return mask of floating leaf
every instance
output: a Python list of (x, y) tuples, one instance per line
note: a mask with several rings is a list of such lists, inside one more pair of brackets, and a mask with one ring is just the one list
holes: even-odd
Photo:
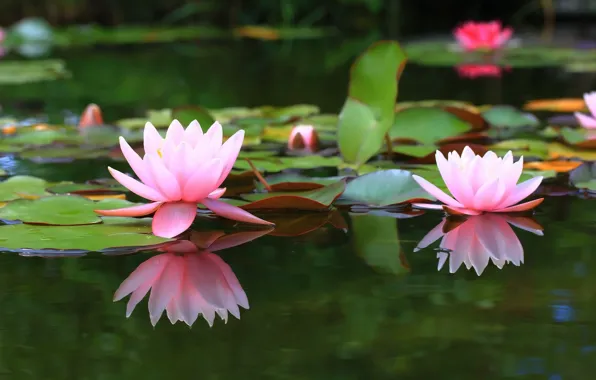
[(549, 156), (551, 159), (570, 158), (578, 158), (587, 161), (592, 161), (596, 160), (596, 151), (592, 150), (583, 150), (571, 147), (558, 143), (549, 143)]
[(393, 152), (401, 154), (407, 156), (411, 157), (422, 158), (434, 153), (437, 149), (437, 146), (433, 145), (412, 145), (394, 144), (392, 147)]
[(553, 171), (561, 173), (568, 172), (575, 169), (583, 163), (580, 161), (556, 160), (554, 161), (550, 161), (530, 162), (524, 163), (524, 169), (531, 169), (545, 171)]
[[(272, 157), (250, 160), (259, 171), (272, 172), (277, 172), (288, 169), (311, 169), (323, 167), (338, 167), (343, 161), (338, 157), (326, 157), (314, 155), (309, 156), (293, 157)], [(235, 169), (240, 170), (251, 170), (250, 164), (243, 160), (237, 160), (234, 166)]]
[(517, 156), (524, 156), (525, 158), (534, 157), (544, 159), (548, 157), (548, 148), (549, 146), (547, 142), (541, 140), (523, 139), (513, 139), (511, 140), (504, 140), (489, 146), (489, 149), (493, 151), (499, 156), (505, 155), (508, 151), (512, 151), (513, 154)]
[(349, 182), (344, 193), (343, 192), (342, 198), (358, 204), (364, 204), (372, 206), (380, 207), (422, 199), (435, 200), (415, 182), (410, 171), (394, 169), (369, 173), (356, 178)]
[(155, 246), (172, 240), (151, 235), (151, 218), (140, 219), (115, 217), (103, 217), (103, 223), (97, 224), (77, 226), (44, 226), (25, 224), (16, 224), (0, 226), (0, 249), (14, 251), (57, 249), (64, 250), (75, 250), (100, 251), (111, 248), (130, 247), (144, 247)]
[(413, 107), (402, 110), (396, 113), (393, 124), (389, 132), (390, 136), (393, 140), (400, 139), (414, 140), (420, 143), (430, 145), (434, 144), (444, 139), (462, 134), (470, 130), (471, 125), (448, 112), (438, 108)]
[(197, 106), (186, 106), (184, 107), (179, 107), (172, 110), (172, 119), (177, 119), (184, 126), (188, 126), (193, 120), (197, 120), (201, 126), (203, 130), (207, 131), (206, 130), (216, 121), (207, 109)]
[(570, 182), (576, 187), (580, 189), (585, 189), (593, 191), (596, 191), (596, 166), (592, 163), (584, 163), (570, 173), (569, 178)]
[[(273, 191), (300, 191), (317, 189), (337, 182), (343, 179), (345, 177), (311, 177), (293, 173), (284, 173), (266, 177), (266, 181), (270, 186)], [(259, 181), (256, 185), (256, 189), (259, 191), (264, 191), (264, 186)]]
[(568, 128), (566, 127), (559, 130), (559, 132), (566, 142), (581, 148), (585, 148), (589, 149), (596, 148), (596, 131), (588, 129), (582, 128)]
[(113, 186), (109, 186), (94, 184), (87, 184), (65, 183), (61, 183), (48, 187), (47, 190), (48, 191), (55, 194), (87, 194), (91, 193), (95, 194), (104, 192), (119, 191), (124, 192), (128, 190), (120, 185)]
[(22, 198), (22, 194), (28, 195), (43, 196), (48, 194), (45, 190), (47, 185), (46, 181), (37, 177), (25, 176), (13, 176), (2, 182), (0, 182), (0, 202), (5, 202)]
[(397, 223), (397, 219), (390, 217), (362, 214), (350, 214), (351, 224), (351, 228), (355, 250), (366, 262), (367, 264), (384, 272), (395, 274), (401, 274), (407, 272), (408, 268), (402, 264), (401, 257), (401, 249), (398, 234)]
[(95, 202), (80, 196), (61, 195), (57, 196), (44, 197), (34, 200), (20, 199), (10, 202), (4, 207), (0, 209), (0, 219), (9, 220), (19, 220), (24, 223), (37, 224), (60, 225), (79, 225), (101, 223), (101, 218), (93, 211), (95, 208)]
[(534, 127), (539, 125), (539, 120), (533, 115), (521, 111), (512, 106), (502, 105), (494, 106), (481, 113), (488, 123), (497, 128), (511, 128)]
[(398, 90), (397, 82), (405, 65), (406, 58), (398, 43), (385, 41), (373, 45), (362, 54), (352, 66), (351, 71), (348, 97), (339, 116), (338, 133), (338, 144), (345, 162), (359, 166), (363, 164), (378, 151), (383, 143), (383, 138), (393, 123), (395, 102)]
[(345, 181), (339, 181), (335, 183), (321, 188), (308, 191), (298, 192), (283, 192), (261, 193), (248, 194), (242, 195), (242, 198), (252, 202), (241, 207), (246, 210), (265, 209), (283, 209), (306, 210), (318, 211), (328, 209), (331, 205), (343, 192), (346, 186)]
[(587, 107), (585, 104), (584, 99), (576, 98), (569, 98), (565, 99), (547, 99), (533, 100), (526, 103), (523, 108), (524, 110), (533, 111), (540, 111), (563, 112), (570, 113), (572, 112), (585, 111)]
[(70, 73), (66, 68), (64, 61), (60, 60), (48, 60), (14, 61), (4, 60), (0, 62), (0, 84), (22, 84), (70, 77)]

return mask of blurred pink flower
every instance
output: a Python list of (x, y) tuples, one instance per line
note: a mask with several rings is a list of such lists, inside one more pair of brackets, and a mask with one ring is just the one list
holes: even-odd
[(179, 241), (165, 249), (166, 253), (154, 256), (139, 265), (123, 282), (115, 293), (113, 301), (117, 301), (131, 294), (126, 311), (127, 318), (131, 315), (137, 304), (150, 292), (148, 305), (151, 323), (155, 326), (165, 310), (172, 325), (180, 320), (191, 327), (200, 314), (212, 327), (216, 314), (227, 323), (228, 312), (240, 320), (239, 306), (245, 309), (249, 308), (248, 299), (233, 271), (218, 255), (206, 250), (199, 250), (191, 241)]
[(271, 223), (256, 217), (242, 209), (218, 200), (225, 192), (225, 188), (219, 188), (230, 172), (236, 160), (242, 145), (244, 134), (243, 130), (238, 131), (222, 145), (223, 135), (222, 126), (216, 121), (205, 134), (195, 119), (186, 129), (175, 119), (170, 125), (164, 139), (150, 122), (146, 124), (144, 132), (144, 146), (145, 154), (142, 159), (121, 136), (120, 145), (123, 154), (140, 181), (134, 179), (113, 168), (108, 168), (113, 177), (124, 186), (134, 193), (153, 202), (132, 207), (113, 210), (95, 210), (99, 215), (136, 217), (148, 215), (155, 212), (152, 224), (153, 234), (163, 237), (173, 237), (185, 231), (192, 223), (195, 217), (198, 203), (201, 203), (217, 215), (242, 222), (271, 225)]
[(478, 215), (484, 212), (497, 212), (501, 213), (526, 211), (535, 207), (542, 202), (542, 198), (519, 204), (518, 203), (533, 193), (539, 186), (544, 177), (538, 176), (517, 185), (517, 183), (523, 170), (523, 157), (514, 163), (511, 150), (502, 159), (490, 150), (483, 157), (474, 154), (470, 147), (466, 145), (461, 156), (455, 151), (449, 153), (446, 160), (441, 152), (437, 151), (435, 157), (440, 174), (452, 196), (447, 194), (425, 179), (417, 175), (412, 176), (423, 189), (446, 205), (416, 204), (419, 208), (443, 209), (452, 214)]
[(458, 43), (463, 49), (468, 51), (477, 50), (493, 50), (501, 48), (510, 40), (513, 33), (513, 31), (510, 27), (502, 28), (500, 21), (482, 22), (469, 21), (456, 28), (453, 33)]
[(425, 248), (442, 238), (439, 246), (440, 250), (437, 254), (439, 271), (449, 258), (449, 273), (455, 273), (463, 262), (468, 270), (473, 267), (477, 274), (480, 276), (491, 260), (501, 270), (506, 262), (518, 266), (523, 263), (524, 257), (523, 247), (509, 224), (513, 225), (540, 236), (543, 236), (542, 227), (534, 219), (526, 217), (517, 217), (499, 214), (485, 214), (469, 217), (460, 224), (450, 229), (446, 218), (428, 233), (419, 243), (415, 251)]
[(582, 127), (589, 129), (596, 129), (596, 92), (589, 93), (585, 93), (583, 97), (586, 105), (588, 108), (591, 115), (590, 116), (577, 112), (574, 114), (577, 120)]
[(288, 148), (292, 150), (305, 149), (310, 151), (314, 151), (317, 149), (319, 141), (317, 132), (313, 126), (309, 125), (296, 125), (292, 130), (288, 140)]
[(502, 71), (501, 67), (497, 65), (489, 64), (464, 64), (456, 66), (456, 69), (460, 77), (464, 77), (468, 78), (473, 79), (480, 77), (501, 77)]

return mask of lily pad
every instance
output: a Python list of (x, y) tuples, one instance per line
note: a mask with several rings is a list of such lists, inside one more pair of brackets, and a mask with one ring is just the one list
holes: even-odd
[(245, 210), (266, 209), (282, 209), (305, 210), (316, 211), (327, 210), (336, 199), (345, 191), (346, 184), (343, 180), (321, 188), (308, 191), (296, 192), (279, 192), (263, 193), (245, 194), (241, 196), (252, 203), (241, 206)]
[(585, 163), (579, 167), (571, 172), (569, 176), (570, 182), (577, 188), (582, 189), (586, 189), (592, 191), (596, 191), (596, 166), (592, 163)]
[(48, 184), (45, 180), (36, 177), (26, 176), (13, 176), (2, 182), (0, 182), (0, 202), (5, 202), (22, 198), (22, 195), (42, 196), (49, 195), (45, 190)]
[(83, 225), (88, 224), (101, 223), (101, 218), (93, 211), (95, 208), (95, 202), (80, 196), (61, 195), (57, 196), (44, 197), (32, 200), (26, 199), (20, 199), (10, 202), (4, 207), (0, 209), (0, 219), (9, 220), (19, 220), (24, 223), (35, 224), (60, 225)]
[(566, 128), (568, 127), (560, 129), (560, 134), (566, 142), (572, 145), (583, 148), (596, 148), (596, 131), (582, 128)]
[(381, 148), (385, 135), (393, 124), (395, 103), (398, 91), (398, 81), (407, 59), (399, 44), (395, 42), (384, 41), (374, 44), (361, 55), (352, 66), (351, 70), (348, 97), (339, 115), (338, 134), (338, 145), (344, 159), (347, 163), (361, 166)]
[(203, 129), (209, 128), (215, 121), (213, 117), (207, 109), (197, 106), (187, 106), (183, 107), (179, 107), (172, 110), (172, 118), (178, 120), (182, 125), (186, 126), (190, 124), (193, 120), (197, 120)]
[[(311, 169), (323, 167), (338, 167), (343, 161), (338, 157), (326, 157), (314, 155), (309, 156), (291, 157), (274, 157), (262, 158), (251, 160), (253, 164), (259, 171), (272, 172), (277, 172), (288, 169)], [(235, 169), (242, 170), (251, 170), (250, 164), (243, 160), (237, 160), (234, 166)]]
[(44, 226), (25, 224), (16, 224), (0, 226), (0, 250), (20, 251), (41, 250), (51, 249), (70, 250), (100, 251), (113, 248), (128, 247), (152, 247), (172, 240), (151, 235), (151, 218), (140, 219), (115, 217), (103, 217), (103, 223), (90, 225), (74, 226)]
[(462, 134), (472, 129), (471, 125), (467, 122), (460, 119), (456, 116), (439, 108), (419, 107), (410, 107), (402, 110), (396, 113), (394, 121), (389, 134), (392, 139), (411, 139), (423, 144), (432, 145), (444, 139)]
[(343, 192), (342, 198), (353, 202), (357, 204), (365, 204), (370, 206), (381, 207), (396, 204), (404, 203), (409, 201), (422, 199), (435, 200), (435, 198), (431, 196), (419, 186), (417, 182), (412, 178), (411, 172), (405, 170), (393, 169), (369, 173), (356, 178), (349, 182), (344, 193)]
[(87, 194), (92, 193), (94, 194), (103, 192), (120, 191), (124, 192), (129, 191), (120, 185), (112, 186), (93, 184), (60, 183), (49, 187), (46, 190), (54, 194)]
[[(313, 177), (292, 173), (282, 173), (280, 174), (266, 177), (266, 181), (270, 186), (273, 191), (288, 191), (311, 190), (333, 184), (343, 179), (344, 177), (337, 176), (333, 177)], [(264, 185), (259, 182), (254, 185), (258, 191), (264, 191)]]
[(506, 105), (501, 105), (497, 106), (494, 106), (481, 113), (488, 123), (497, 128), (511, 128), (534, 127), (538, 126), (540, 123), (538, 119), (532, 114), (522, 112), (514, 107)]
[(20, 84), (66, 78), (70, 76), (70, 72), (66, 68), (64, 61), (60, 60), (51, 60), (11, 61), (5, 60), (0, 63), (0, 84)]
[(392, 148), (393, 152), (401, 154), (407, 156), (411, 157), (422, 158), (434, 153), (437, 149), (437, 146), (433, 145), (413, 145), (393, 144)]
[(533, 157), (541, 159), (546, 159), (548, 156), (548, 148), (549, 146), (547, 142), (541, 140), (527, 139), (512, 139), (498, 142), (488, 147), (497, 154), (501, 156), (510, 151), (516, 156), (524, 156), (525, 159)]

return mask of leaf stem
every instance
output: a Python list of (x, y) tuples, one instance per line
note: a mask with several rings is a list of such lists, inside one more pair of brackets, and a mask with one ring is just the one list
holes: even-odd
[(270, 186), (258, 170), (251, 161), (250, 159), (246, 158), (245, 159), (251, 168), (255, 176), (268, 192), (271, 192), (272, 190), (271, 186)]

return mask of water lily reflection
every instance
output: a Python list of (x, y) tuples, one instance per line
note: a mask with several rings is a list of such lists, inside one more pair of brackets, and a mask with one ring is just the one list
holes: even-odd
[[(222, 233), (210, 235), (206, 240), (207, 234), (202, 234), (200, 239), (192, 235), (191, 240), (183, 240), (161, 249), (164, 253), (153, 256), (138, 266), (120, 286), (113, 297), (115, 302), (130, 294), (125, 316), (129, 317), (140, 301), (149, 293), (148, 307), (151, 323), (155, 326), (165, 311), (169, 320), (173, 324), (180, 320), (190, 326), (201, 316), (212, 326), (217, 315), (227, 323), (228, 313), (240, 320), (240, 307), (248, 310), (249, 306), (246, 294), (231, 268), (221, 257), (213, 253), (212, 250), (228, 248), (252, 240), (270, 231), (254, 231), (228, 235)], [(234, 240), (234, 235), (240, 235), (239, 239)], [(199, 239), (201, 247), (197, 245)]]
[(497, 214), (484, 214), (457, 219), (445, 218), (420, 241), (415, 251), (429, 246), (442, 237), (437, 255), (439, 271), (449, 259), (449, 273), (455, 273), (463, 262), (469, 271), (472, 267), (480, 276), (491, 260), (500, 270), (507, 262), (517, 266), (523, 263), (524, 256), (523, 247), (509, 224), (541, 236), (543, 235), (543, 227), (532, 218), (524, 216), (517, 216)]

